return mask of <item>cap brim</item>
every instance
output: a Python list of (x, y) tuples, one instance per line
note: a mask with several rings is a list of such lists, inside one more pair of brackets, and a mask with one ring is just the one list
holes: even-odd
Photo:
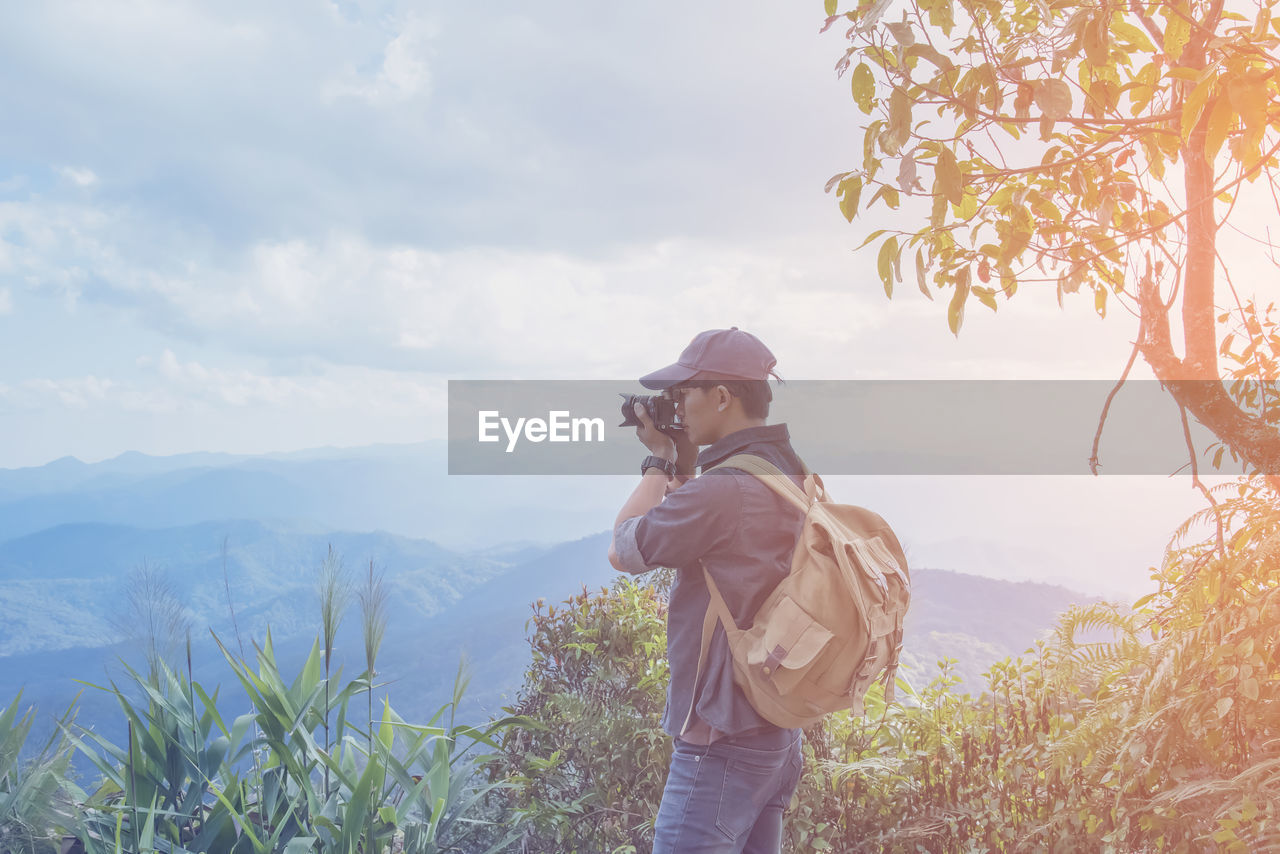
[(689, 368), (678, 363), (674, 363), (640, 378), (639, 383), (646, 388), (653, 390), (664, 390), (684, 381), (691, 379), (698, 373), (696, 369)]

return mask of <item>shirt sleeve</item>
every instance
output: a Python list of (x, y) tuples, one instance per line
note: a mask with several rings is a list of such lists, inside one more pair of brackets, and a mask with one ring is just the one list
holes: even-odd
[(728, 474), (698, 476), (671, 493), (662, 502), (638, 519), (632, 531), (638, 558), (647, 567), (663, 566), (680, 568), (695, 565), (699, 559), (714, 549), (736, 540), (741, 517), (741, 499), (738, 477)]
[(636, 528), (643, 517), (632, 517), (621, 522), (615, 528), (613, 537), (614, 545), (620, 567), (629, 573), (638, 574), (657, 568), (646, 564), (641, 555), (636, 540)]

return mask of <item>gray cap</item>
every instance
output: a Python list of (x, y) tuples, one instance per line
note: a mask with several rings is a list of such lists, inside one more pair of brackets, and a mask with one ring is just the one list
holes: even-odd
[(767, 380), (777, 362), (772, 353), (758, 338), (735, 327), (728, 329), (710, 330), (697, 334), (675, 363), (641, 377), (639, 382), (647, 388), (655, 390), (665, 389), (693, 379)]

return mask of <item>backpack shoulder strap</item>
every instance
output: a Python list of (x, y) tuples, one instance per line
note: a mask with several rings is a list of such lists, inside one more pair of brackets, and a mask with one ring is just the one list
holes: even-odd
[(803, 512), (807, 513), (810, 507), (818, 498), (820, 488), (816, 476), (806, 468), (805, 486), (803, 490), (788, 476), (771, 463), (759, 456), (748, 454), (739, 454), (728, 458), (716, 466), (739, 469), (755, 476), (784, 498), (792, 502)]

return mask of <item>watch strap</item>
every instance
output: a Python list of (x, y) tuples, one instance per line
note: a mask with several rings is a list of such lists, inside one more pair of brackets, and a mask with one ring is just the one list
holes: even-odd
[(676, 466), (675, 462), (659, 456), (653, 455), (649, 455), (641, 462), (641, 471), (642, 475), (650, 468), (657, 468), (665, 473), (669, 480), (676, 475)]

